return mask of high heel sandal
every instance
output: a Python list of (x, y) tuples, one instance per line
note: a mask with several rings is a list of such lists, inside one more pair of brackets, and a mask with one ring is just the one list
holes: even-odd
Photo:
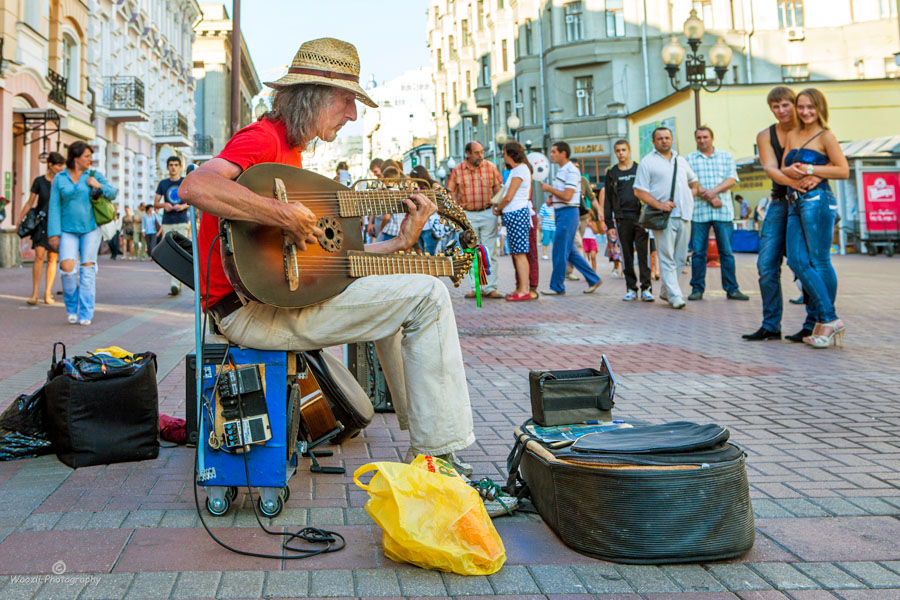
[[(843, 339), (845, 331), (845, 327), (840, 318), (828, 323), (817, 323), (813, 334), (807, 338), (803, 341), (815, 348), (826, 348), (833, 344), (843, 346)], [(830, 333), (823, 333), (830, 328)]]

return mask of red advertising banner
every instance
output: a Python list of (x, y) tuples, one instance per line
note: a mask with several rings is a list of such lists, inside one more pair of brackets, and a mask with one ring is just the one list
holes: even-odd
[(900, 213), (900, 172), (894, 171), (862, 172), (863, 196), (867, 231), (873, 233), (881, 233), (885, 232), (898, 233)]

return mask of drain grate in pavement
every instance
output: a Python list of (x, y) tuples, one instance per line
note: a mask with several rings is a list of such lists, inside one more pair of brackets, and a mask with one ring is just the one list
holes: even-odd
[(543, 332), (541, 328), (518, 327), (460, 327), (457, 334), (461, 337), (506, 337), (536, 335)]

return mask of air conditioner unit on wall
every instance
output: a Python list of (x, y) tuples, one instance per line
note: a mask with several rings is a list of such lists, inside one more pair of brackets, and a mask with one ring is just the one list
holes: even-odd
[(786, 36), (788, 41), (799, 41), (805, 39), (805, 33), (803, 27), (791, 27), (786, 29)]

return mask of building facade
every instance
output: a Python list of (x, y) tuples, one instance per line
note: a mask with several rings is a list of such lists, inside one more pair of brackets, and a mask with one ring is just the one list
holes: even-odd
[(378, 85), (372, 80), (366, 86), (367, 92), (379, 106), (375, 108), (365, 107), (361, 116), (363, 128), (363, 154), (367, 165), (371, 159), (376, 158), (401, 160), (404, 153), (419, 142), (415, 140), (432, 139), (435, 134), (434, 89), (430, 71), (426, 67), (408, 71), (393, 79)]
[[(628, 133), (628, 116), (674, 92), (661, 60), (661, 50), (674, 34), (686, 46), (681, 27), (693, 8), (704, 21), (707, 31), (700, 49), (701, 54), (721, 36), (734, 52), (724, 82), (728, 84), (791, 82), (843, 79), (879, 79), (899, 76), (894, 56), (899, 49), (896, 0), (521, 0), (430, 0), (427, 22), (435, 95), (438, 158), (460, 160), (467, 140), (481, 140), (490, 155), (498, 140), (513, 135), (528, 147), (546, 152), (551, 140), (566, 139), (595, 184), (611, 158), (611, 143)], [(510, 115), (516, 114), (519, 129), (509, 132)], [(684, 87), (683, 73), (675, 84)]]
[[(200, 5), (203, 18), (197, 26), (193, 50), (193, 76), (196, 82), (194, 95), (196, 122), (196, 133), (193, 141), (194, 159), (198, 161), (206, 160), (219, 153), (231, 136), (230, 128), (231, 116), (231, 43), (233, 23), (224, 5), (205, 3)], [(240, 101), (240, 126), (245, 126), (253, 120), (252, 99), (263, 89), (246, 44), (242, 36), (241, 44)]]
[(193, 29), (200, 16), (199, 6), (195, 0), (90, 0), (87, 48), (87, 71), (89, 86), (93, 90), (95, 138), (93, 142), (95, 164), (119, 191), (117, 202), (124, 206), (135, 207), (142, 202), (153, 202), (157, 181), (164, 176), (166, 159), (171, 155), (181, 156), (184, 163), (190, 159), (192, 135), (194, 126), (193, 103), (194, 82), (191, 74)]
[(0, 171), (2, 175), (2, 196), (9, 200), (5, 218), (0, 224), (4, 229), (14, 225), (21, 215), (22, 208), (29, 198), (32, 180), (46, 170), (46, 154), (53, 151), (65, 152), (65, 147), (75, 141), (91, 141), (96, 135), (91, 122), (93, 91), (87, 75), (89, 12), (84, 3), (77, 0), (6, 0), (0, 2), (2, 60), (0, 64)]

